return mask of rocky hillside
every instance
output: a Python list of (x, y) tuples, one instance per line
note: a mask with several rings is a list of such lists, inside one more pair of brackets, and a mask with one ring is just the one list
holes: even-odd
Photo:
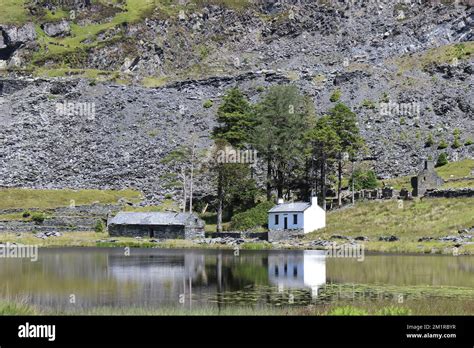
[[(473, 87), (473, 41), (474, 9), (468, 2), (430, 1), (289, 1), (267, 0), (251, 1), (225, 0), (201, 1), (121, 0), (69, 0), (11, 0), (0, 17), (0, 115), (3, 125), (0, 129), (0, 186), (117, 188), (134, 187), (143, 190), (149, 200), (162, 199), (165, 193), (174, 191), (167, 184), (166, 174), (178, 170), (160, 161), (174, 148), (189, 141), (192, 133), (197, 134), (200, 149), (207, 148), (217, 106), (226, 89), (237, 85), (255, 102), (272, 84), (293, 83), (313, 98), (317, 113), (322, 114), (333, 105), (329, 97), (336, 95), (356, 112), (368, 147), (365, 159), (371, 160), (381, 178), (414, 173), (424, 158), (447, 152), (452, 160), (474, 156), (474, 145), (469, 145), (474, 136)], [(62, 112), (68, 103), (83, 107), (82, 112)], [(453, 146), (455, 129), (460, 131), (459, 146)], [(200, 185), (201, 192), (209, 192), (205, 185)], [(426, 144), (428, 138), (433, 138), (433, 144)]]

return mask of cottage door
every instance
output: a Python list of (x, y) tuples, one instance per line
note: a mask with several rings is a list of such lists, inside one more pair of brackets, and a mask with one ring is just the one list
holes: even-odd
[(288, 229), (288, 217), (284, 217), (284, 228), (285, 230)]

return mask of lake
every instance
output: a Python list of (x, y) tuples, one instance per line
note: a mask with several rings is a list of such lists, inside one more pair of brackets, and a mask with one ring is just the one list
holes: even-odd
[(412, 297), (446, 296), (446, 289), (462, 289), (452, 296), (467, 296), (472, 300), (474, 293), (474, 256), (410, 255), (396, 255), (366, 254), (364, 260), (327, 257), (324, 251), (239, 251), (237, 256), (233, 250), (203, 250), (131, 249), (128, 257), (122, 248), (39, 248), (38, 260), (7, 258), (0, 259), (0, 298), (22, 297), (31, 304), (60, 311), (91, 308), (100, 306), (157, 308), (161, 306), (216, 306), (256, 305), (267, 306), (322, 304), (341, 299), (357, 301), (399, 300), (399, 296)]

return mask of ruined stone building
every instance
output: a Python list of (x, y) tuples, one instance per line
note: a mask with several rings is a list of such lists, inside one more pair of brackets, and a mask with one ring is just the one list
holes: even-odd
[(199, 237), (204, 237), (204, 231), (205, 223), (197, 215), (189, 213), (159, 212), (120, 212), (108, 222), (108, 231), (111, 236), (136, 236), (152, 238), (167, 239), (189, 239)]
[(411, 184), (413, 189), (412, 194), (413, 197), (419, 196), (423, 196), (427, 190), (436, 189), (444, 183), (443, 179), (436, 173), (435, 169), (434, 161), (429, 160), (425, 160), (423, 170), (419, 172), (417, 176), (411, 178)]

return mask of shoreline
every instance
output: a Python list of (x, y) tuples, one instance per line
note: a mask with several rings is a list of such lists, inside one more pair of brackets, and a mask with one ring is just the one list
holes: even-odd
[(229, 239), (213, 241), (209, 238), (197, 240), (171, 239), (166, 240), (140, 239), (129, 237), (111, 237), (103, 233), (89, 232), (66, 232), (58, 236), (53, 236), (45, 238), (39, 238), (31, 233), (15, 233), (5, 232), (0, 234), (0, 245), (8, 243), (19, 245), (34, 245), (40, 248), (126, 248), (154, 249), (211, 250), (253, 250), (257, 251), (272, 250), (288, 251), (303, 250), (313, 250), (326, 251), (343, 246), (357, 247), (362, 248), (364, 253), (371, 254), (394, 255), (434, 255), (457, 256), (474, 256), (474, 245), (468, 244), (457, 247), (455, 243), (449, 242), (431, 241), (427, 242), (399, 241), (388, 242), (382, 241), (368, 241), (353, 243), (329, 240), (294, 240), (275, 242), (249, 240), (241, 239), (237, 240)]

